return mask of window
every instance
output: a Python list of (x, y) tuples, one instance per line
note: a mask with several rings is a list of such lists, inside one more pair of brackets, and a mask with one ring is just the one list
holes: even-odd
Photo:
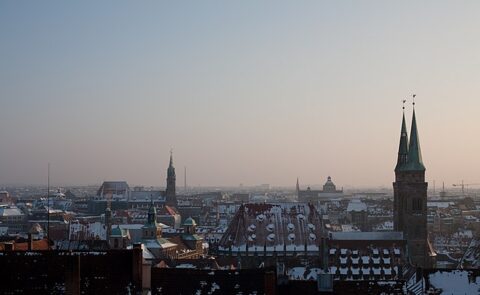
[(419, 198), (415, 198), (413, 199), (412, 200), (412, 210), (415, 211), (422, 211), (423, 203), (422, 205), (422, 200)]

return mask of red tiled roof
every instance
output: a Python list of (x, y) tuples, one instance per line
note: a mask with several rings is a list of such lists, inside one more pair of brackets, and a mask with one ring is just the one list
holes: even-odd
[[(40, 240), (36, 240), (32, 242), (32, 250), (49, 250), (49, 245), (48, 240), (44, 239)], [(14, 251), (28, 251), (28, 242), (17, 243), (13, 242), (14, 244)], [(0, 251), (5, 251), (5, 243), (0, 243)]]
[(168, 214), (172, 215), (176, 215), (177, 213), (175, 209), (175, 208), (169, 206), (165, 206), (165, 208)]

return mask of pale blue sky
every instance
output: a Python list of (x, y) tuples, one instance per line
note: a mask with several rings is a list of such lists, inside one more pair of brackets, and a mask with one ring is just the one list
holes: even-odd
[[(239, 1), (235, 3), (218, 1), (167, 2), (149, 1), (0, 1), (0, 183), (44, 183), (47, 161), (52, 163), (53, 184), (92, 184), (107, 179), (124, 179), (133, 184), (164, 185), (169, 150), (173, 146), (178, 181), (183, 183), (183, 166), (188, 166), (190, 185), (229, 185), (269, 183), (275, 185), (294, 185), (298, 175), (302, 185), (321, 183), (330, 174), (339, 186), (390, 186), (396, 157), (401, 117), (401, 99), (417, 92), (417, 114), (422, 148), (428, 179), (449, 184), (461, 180), (479, 182), (480, 118), (480, 1), (306, 1)], [(407, 107), (409, 121), (411, 105)]]

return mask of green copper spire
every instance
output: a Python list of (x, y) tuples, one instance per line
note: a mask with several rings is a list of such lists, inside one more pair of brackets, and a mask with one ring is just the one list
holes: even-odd
[(405, 164), (406, 166), (408, 154), (408, 137), (405, 120), (405, 114), (403, 113), (402, 121), (401, 134), (399, 145), (398, 155), (397, 164), (395, 168), (396, 171), (402, 169)]
[(412, 123), (410, 135), (411, 136), (410, 141), (408, 153), (407, 164), (404, 170), (413, 171), (425, 171), (426, 169), (422, 161), (422, 157), (418, 133), (416, 122), (415, 109), (413, 109)]
[(156, 209), (153, 202), (153, 197), (151, 200), (150, 206), (148, 211), (147, 220), (146, 224), (144, 225), (148, 225), (152, 226), (152, 225), (156, 226), (157, 225), (156, 216)]

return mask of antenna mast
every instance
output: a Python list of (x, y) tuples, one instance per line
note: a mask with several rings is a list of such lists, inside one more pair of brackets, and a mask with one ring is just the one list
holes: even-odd
[(187, 188), (187, 169), (185, 165), (184, 168), (184, 190), (186, 194)]
[(50, 212), (49, 208), (50, 202), (49, 203), (50, 185), (50, 163), (48, 163), (48, 168), (47, 185), (47, 237), (48, 243), (50, 240)]

